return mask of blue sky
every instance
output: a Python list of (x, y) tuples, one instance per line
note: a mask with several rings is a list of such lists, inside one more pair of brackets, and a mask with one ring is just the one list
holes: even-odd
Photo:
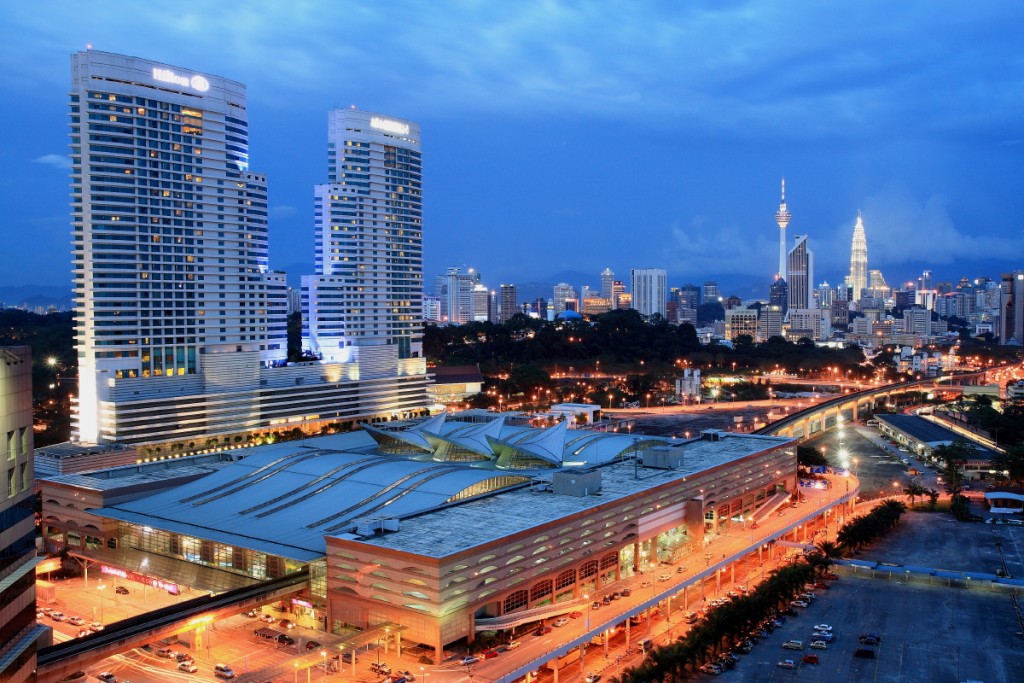
[(88, 45), (232, 78), (248, 85), (252, 169), (270, 175), (272, 265), (279, 268), (312, 261), (312, 185), (325, 179), (326, 110), (349, 105), (418, 121), (422, 124), (425, 168), (425, 274), (428, 285), (448, 265), (474, 266), (489, 284), (545, 280), (564, 270), (594, 274), (581, 284), (599, 285), (599, 270), (609, 266), (626, 280), (631, 267), (665, 267), (673, 285), (716, 278), (746, 294), (769, 282), (777, 264), (778, 238), (773, 218), (783, 174), (792, 220), (788, 234), (807, 234), (817, 259), (816, 279), (837, 283), (848, 272), (850, 239), (858, 208), (863, 211), (869, 246), (869, 268), (881, 268), (892, 285), (931, 267), (941, 279), (989, 275), (1024, 266), (1024, 117), (1024, 4), (1017, 2), (743, 2), (541, 1), (243, 2), (54, 2), (7, 4), (0, 43), (6, 106), (0, 112), (0, 228), (6, 247), (0, 251), (0, 285), (69, 283), (69, 256), (66, 112), (70, 54)]

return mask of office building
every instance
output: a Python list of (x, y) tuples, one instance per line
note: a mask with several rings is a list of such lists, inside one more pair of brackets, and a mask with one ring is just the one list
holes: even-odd
[(0, 347), (0, 430), (5, 487), (0, 494), (0, 577), (0, 680), (13, 683), (35, 680), (36, 642), (46, 629), (36, 623), (35, 585), (36, 569), (35, 492), (32, 455), (33, 440), (31, 353), (29, 347)]
[(868, 285), (867, 248), (866, 236), (861, 214), (859, 210), (854, 230), (851, 248), (851, 262), (849, 278), (849, 287), (852, 291), (851, 301), (859, 302)]
[(611, 300), (613, 298), (614, 272), (609, 268), (605, 268), (601, 274), (601, 283), (600, 298)]
[(783, 279), (777, 279), (770, 285), (769, 298), (769, 304), (778, 308), (784, 315), (787, 309), (788, 295), (788, 283)]
[(557, 315), (566, 310), (566, 301), (577, 299), (575, 289), (569, 284), (563, 282), (556, 284), (553, 288), (553, 294), (554, 314)]
[(758, 309), (736, 308), (725, 310), (725, 330), (724, 335), (726, 339), (734, 341), (741, 335), (749, 336), (752, 341), (756, 339), (758, 332), (757, 328), (758, 324)]
[(813, 285), (814, 273), (813, 252), (809, 249), (806, 235), (796, 235), (793, 248), (789, 252), (787, 258), (787, 265), (788, 277), (786, 281), (788, 288), (786, 308), (806, 309), (812, 307), (813, 299), (811, 292)]
[(498, 313), (498, 322), (503, 323), (512, 318), (519, 310), (517, 306), (517, 296), (516, 285), (512, 284), (501, 284), (499, 290)]
[(787, 338), (793, 341), (797, 341), (802, 338), (806, 338), (816, 341), (828, 340), (831, 335), (831, 315), (829, 309), (815, 308), (803, 309), (791, 308), (787, 312), (786, 319), (788, 323)]
[(999, 333), (1000, 343), (1004, 345), (1012, 344), (1017, 345), (1024, 344), (1024, 271), (1014, 271), (1001, 275), (999, 310)]
[(787, 268), (786, 229), (791, 219), (791, 215), (788, 211), (785, 198), (785, 179), (783, 178), (781, 182), (781, 201), (778, 210), (775, 215), (776, 222), (780, 230), (779, 239), (779, 265), (777, 275), (778, 279), (784, 280), (788, 278)]
[(667, 289), (667, 272), (663, 268), (631, 269), (631, 287), (633, 298), (632, 307), (647, 319), (659, 314), (663, 319), (666, 315)]
[(244, 430), (260, 423), (260, 371), (286, 360), (286, 328), (287, 294), (281, 274), (268, 273), (267, 179), (249, 169), (246, 90), (242, 83), (142, 59), (89, 50), (73, 55), (70, 101), (72, 177), (73, 276), (79, 385), (75, 430), (80, 441), (139, 441), (182, 438), (214, 432)]
[(701, 303), (706, 304), (719, 302), (720, 298), (720, 292), (716, 281), (707, 281), (703, 284), (702, 291), (702, 298)]

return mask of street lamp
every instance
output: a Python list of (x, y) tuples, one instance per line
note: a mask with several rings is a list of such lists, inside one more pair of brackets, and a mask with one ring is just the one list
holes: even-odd
[(100, 622), (102, 623), (104, 622), (103, 609), (103, 595), (102, 591), (106, 588), (106, 585), (100, 584), (97, 588), (99, 597), (100, 609)]
[(609, 393), (608, 396), (609, 404), (609, 408), (607, 409), (611, 410), (612, 408), (612, 406), (613, 394)]
[(323, 662), (323, 666), (324, 678), (326, 679), (328, 671), (327, 670), (327, 653), (325, 649), (321, 651)]

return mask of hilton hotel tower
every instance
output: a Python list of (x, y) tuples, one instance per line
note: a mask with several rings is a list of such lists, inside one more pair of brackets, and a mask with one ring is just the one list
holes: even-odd
[(167, 443), (274, 428), (308, 427), (377, 415), (401, 416), (425, 406), (425, 369), (362, 377), (358, 361), (287, 364), (287, 286), (284, 273), (269, 271), (267, 185), (265, 176), (250, 171), (246, 87), (238, 82), (144, 59), (95, 51), (73, 54), (70, 118), (73, 271), (79, 380), (76, 433), (80, 442)]

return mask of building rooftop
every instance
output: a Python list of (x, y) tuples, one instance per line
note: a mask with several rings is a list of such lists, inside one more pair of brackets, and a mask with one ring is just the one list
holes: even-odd
[[(932, 446), (946, 445), (958, 440), (967, 442), (966, 438), (947, 428), (918, 416), (914, 415), (894, 414), (875, 414), (874, 418), (889, 425), (914, 439)], [(996, 453), (990, 449), (974, 443), (980, 456), (985, 459), (991, 459)]]

